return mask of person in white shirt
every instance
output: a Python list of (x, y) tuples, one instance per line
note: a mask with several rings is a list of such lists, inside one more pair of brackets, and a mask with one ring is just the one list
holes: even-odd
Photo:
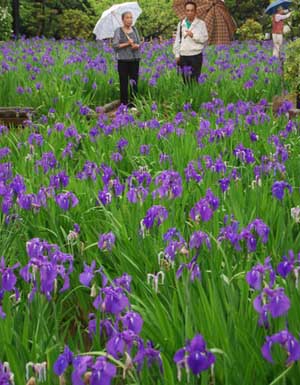
[(201, 72), (203, 57), (203, 50), (208, 41), (208, 34), (205, 22), (196, 17), (197, 5), (192, 1), (188, 1), (185, 5), (186, 18), (179, 22), (177, 29), (173, 50), (176, 60), (178, 66), (180, 66), (184, 82), (188, 83), (192, 80), (197, 82)]
[(279, 58), (280, 58), (281, 50), (283, 42), (283, 38), (284, 20), (290, 17), (292, 13), (293, 12), (290, 12), (286, 14), (285, 13), (284, 9), (282, 7), (278, 7), (275, 14), (272, 19), (272, 28), (273, 50), (273, 56)]

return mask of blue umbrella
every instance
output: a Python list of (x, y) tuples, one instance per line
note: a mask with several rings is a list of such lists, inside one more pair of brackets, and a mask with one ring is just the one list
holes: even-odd
[(289, 7), (292, 3), (292, 1), (286, 0), (276, 0), (270, 4), (265, 11), (267, 14), (271, 15), (275, 13), (278, 7), (281, 7), (285, 9), (289, 8)]

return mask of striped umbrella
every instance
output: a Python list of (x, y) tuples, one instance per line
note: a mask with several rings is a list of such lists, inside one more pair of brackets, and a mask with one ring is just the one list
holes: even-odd
[(236, 24), (229, 11), (222, 0), (202, 0), (201, 5), (197, 7), (197, 13), (199, 18), (205, 21), (208, 30), (209, 38), (209, 44), (229, 44), (233, 39), (234, 34), (236, 30)]

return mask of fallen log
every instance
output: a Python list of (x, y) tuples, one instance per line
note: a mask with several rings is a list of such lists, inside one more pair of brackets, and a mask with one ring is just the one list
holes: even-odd
[(5, 125), (8, 126), (19, 126), (24, 125), (25, 120), (31, 120), (32, 117), (34, 113), (34, 109), (30, 107), (0, 107), (0, 123)]
[(106, 113), (112, 111), (116, 109), (120, 106), (120, 100), (115, 100), (111, 102), (106, 104), (101, 108), (104, 113)]
[(91, 109), (87, 116), (89, 117), (87, 118), (96, 118), (99, 114), (103, 113), (107, 114), (117, 110), (117, 109), (120, 105), (120, 101), (119, 100), (115, 100), (111, 102), (103, 105), (96, 108), (96, 111), (95, 111)]
[(300, 118), (300, 109), (294, 108), (288, 111), (289, 115), (289, 119)]

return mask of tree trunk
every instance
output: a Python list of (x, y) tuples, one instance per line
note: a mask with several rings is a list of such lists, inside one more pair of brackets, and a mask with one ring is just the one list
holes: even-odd
[(43, 17), (42, 24), (42, 33), (43, 37), (45, 35), (46, 19), (46, 0), (42, 0), (42, 13)]
[(18, 38), (20, 34), (20, 24), (19, 7), (19, 0), (12, 0), (12, 6), (13, 24), (13, 31), (16, 38)]
[(300, 109), (300, 93), (298, 90), (296, 97), (296, 108), (299, 109)]
[(20, 22), (19, 9), (20, 3), (19, 5), (19, 0), (12, 0), (12, 6), (13, 24), (13, 31), (16, 38), (19, 38), (20, 32)]

